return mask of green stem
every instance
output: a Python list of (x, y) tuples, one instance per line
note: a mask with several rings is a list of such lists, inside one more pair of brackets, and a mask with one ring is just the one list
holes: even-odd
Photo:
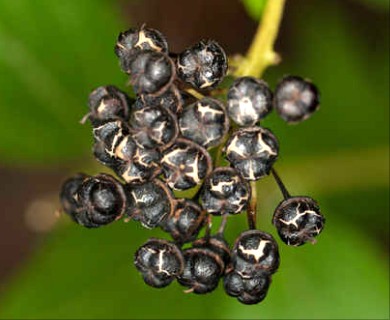
[(247, 215), (248, 225), (251, 230), (256, 229), (256, 224), (257, 204), (257, 194), (256, 181), (250, 181), (251, 191), (251, 197), (250, 202), (247, 208)]
[(234, 74), (238, 77), (249, 76), (260, 77), (268, 66), (276, 64), (281, 60), (278, 55), (274, 50), (274, 45), (278, 32), (283, 13), (285, 2), (285, 0), (268, 0), (263, 13), (262, 18), (248, 52), (246, 57)]

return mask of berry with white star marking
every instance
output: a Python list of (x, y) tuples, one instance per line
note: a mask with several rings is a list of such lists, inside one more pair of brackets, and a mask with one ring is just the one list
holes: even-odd
[(170, 111), (159, 106), (147, 107), (137, 110), (133, 110), (129, 121), (133, 138), (140, 147), (149, 149), (158, 148), (159, 150), (163, 150), (171, 146), (177, 137), (179, 132), (177, 120), (176, 116)]
[(128, 120), (129, 115), (130, 106), (134, 101), (123, 92), (114, 86), (108, 85), (110, 86), (101, 86), (92, 91), (90, 95), (88, 100), (89, 112), (84, 119), (89, 119), (94, 127), (104, 124), (105, 122), (117, 120)]
[(175, 210), (166, 218), (164, 223), (162, 227), (164, 231), (169, 232), (174, 240), (179, 243), (183, 243), (190, 242), (196, 239), (201, 229), (205, 224), (206, 212), (196, 203), (190, 200), (186, 199), (178, 199), (176, 203)]
[(134, 29), (130, 29), (120, 33), (119, 35), (114, 49), (117, 56), (120, 58), (128, 57), (134, 55), (134, 52), (145, 50), (150, 50), (160, 52), (168, 53), (168, 44), (164, 35), (159, 31), (155, 29), (146, 27), (144, 24), (141, 28)]
[(229, 120), (224, 105), (219, 101), (215, 99), (206, 97), (186, 107), (181, 115), (179, 119), (179, 124), (180, 130), (183, 136), (190, 139), (206, 148), (212, 147), (218, 145), (223, 140), (229, 129)]
[(163, 239), (159, 239), (151, 238), (135, 252), (134, 263), (137, 269), (141, 274), (145, 283), (153, 287), (158, 288), (166, 287), (177, 277), (182, 274), (184, 267), (184, 261), (182, 253), (176, 245)]
[(161, 181), (155, 178), (154, 180), (140, 185), (126, 185), (125, 190), (128, 201), (126, 212), (128, 216), (136, 221), (140, 221), (145, 228), (151, 229), (163, 224), (165, 219), (173, 212), (175, 204), (173, 195), (169, 188)]
[(192, 248), (184, 250), (183, 254), (185, 262), (184, 272), (178, 277), (178, 281), (180, 284), (189, 288), (186, 292), (192, 292), (198, 294), (203, 294), (211, 292), (217, 287), (224, 270), (224, 263), (220, 256), (211, 250), (203, 248)]
[(242, 77), (235, 80), (229, 89), (227, 96), (227, 106), (229, 115), (234, 122), (241, 126), (254, 126), (259, 120), (264, 118), (272, 109), (272, 93), (267, 84), (262, 80), (251, 77)]
[(275, 90), (274, 99), (274, 106), (277, 112), (282, 119), (289, 123), (297, 123), (307, 119), (319, 108), (319, 92), (316, 86), (309, 81), (297, 76), (286, 76), (280, 81)]
[(225, 52), (221, 46), (214, 40), (203, 40), (187, 49), (183, 52), (179, 54), (177, 61), (177, 73), (180, 79), (196, 88), (201, 89), (211, 88), (214, 87), (220, 83), (226, 74), (228, 65), (227, 64), (227, 57)]
[(178, 138), (172, 146), (164, 152), (161, 161), (164, 176), (167, 183), (170, 188), (178, 190), (184, 190), (192, 188), (201, 183), (204, 178), (212, 171), (212, 162), (209, 153), (202, 147), (188, 139)]
[(275, 273), (279, 266), (279, 252), (277, 243), (271, 235), (265, 232), (257, 230), (249, 230), (240, 234), (236, 240), (232, 252), (232, 260), (233, 268), (243, 276), (250, 276), (257, 272), (261, 271), (271, 273)]
[(238, 170), (243, 177), (248, 180), (257, 180), (266, 175), (268, 175), (272, 167), (273, 163), (277, 160), (279, 148), (278, 141), (271, 131), (265, 128), (259, 127), (252, 127), (248, 128), (243, 128), (233, 133), (225, 147), (226, 157), (233, 167)]
[(220, 167), (215, 169), (205, 180), (201, 196), (202, 207), (211, 214), (216, 215), (222, 215), (226, 213), (235, 214), (241, 213), (248, 204), (250, 197), (250, 186), (239, 174), (235, 169), (228, 167)]
[(238, 301), (244, 304), (256, 304), (262, 301), (266, 297), (271, 280), (271, 276), (267, 273), (263, 272), (259, 272), (255, 274), (251, 277), (244, 277), (239, 273), (233, 270), (232, 270), (224, 276), (224, 287), (225, 291), (228, 295), (233, 297), (237, 297)]
[(314, 242), (314, 238), (319, 235), (323, 229), (325, 222), (325, 217), (321, 214), (319, 206), (315, 200), (309, 197), (298, 196), (300, 197), (291, 197), (281, 202), (275, 210), (272, 221), (276, 228), (280, 237), (287, 245), (298, 246), (305, 244), (307, 242)]

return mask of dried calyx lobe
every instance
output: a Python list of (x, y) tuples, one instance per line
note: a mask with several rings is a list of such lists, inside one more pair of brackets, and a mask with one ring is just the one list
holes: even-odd
[(250, 127), (241, 129), (233, 133), (226, 145), (225, 150), (227, 159), (236, 170), (247, 180), (257, 180), (266, 175), (268, 175), (272, 167), (278, 156), (279, 146), (277, 139), (270, 130), (260, 127)]
[(118, 219), (123, 215), (126, 204), (126, 199), (122, 185), (115, 179), (109, 175), (105, 174), (100, 174), (94, 177), (90, 177), (85, 175), (79, 174), (64, 183), (61, 194), (61, 200), (64, 210), (78, 223), (89, 228), (97, 227), (105, 225)]
[(238, 173), (235, 169), (227, 167), (218, 167), (205, 179), (201, 196), (202, 207), (211, 214), (216, 215), (222, 215), (226, 213), (235, 214), (241, 213), (248, 203), (250, 198), (250, 186)]
[(242, 77), (235, 80), (229, 89), (227, 97), (227, 103), (229, 115), (234, 122), (241, 126), (254, 126), (259, 120), (264, 118), (272, 109), (272, 93), (267, 84), (262, 80), (251, 77)]
[(134, 262), (137, 269), (142, 275), (145, 283), (153, 287), (160, 288), (165, 287), (171, 283), (176, 277), (182, 274), (184, 266), (184, 261), (181, 250), (174, 244), (164, 240), (151, 238), (135, 252)]
[(201, 145), (206, 148), (217, 146), (228, 132), (229, 128), (229, 120), (224, 105), (218, 100), (206, 97), (186, 107), (181, 115), (179, 119), (179, 124), (180, 130), (183, 136)]
[(280, 81), (275, 90), (274, 101), (274, 107), (282, 119), (289, 123), (298, 123), (310, 117), (319, 107), (319, 92), (315, 85), (309, 81), (297, 76), (287, 76)]
[(210, 40), (203, 40), (179, 54), (177, 61), (177, 73), (180, 79), (185, 82), (190, 84), (194, 87), (200, 89), (212, 88), (219, 84), (226, 74), (228, 65), (227, 64), (227, 56), (223, 49), (216, 41)]
[(325, 217), (321, 214), (320, 209), (316, 201), (308, 197), (290, 197), (279, 204), (274, 213), (272, 221), (276, 228), (280, 237), (287, 245), (298, 246), (305, 244), (307, 242), (313, 242), (315, 237), (318, 236), (323, 229), (325, 222)]

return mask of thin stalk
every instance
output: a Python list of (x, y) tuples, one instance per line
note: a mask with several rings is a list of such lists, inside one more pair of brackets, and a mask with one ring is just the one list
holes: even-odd
[(271, 171), (276, 182), (277, 183), (280, 190), (283, 195), (284, 199), (286, 200), (291, 197), (290, 194), (279, 176), (275, 170), (275, 169), (272, 168)]
[(247, 208), (247, 217), (248, 225), (251, 230), (256, 229), (256, 221), (257, 215), (256, 217), (257, 209), (257, 194), (256, 181), (252, 181), (250, 182), (251, 190), (251, 197), (250, 202)]
[(217, 235), (223, 235), (227, 224), (227, 222), (229, 215), (230, 214), (226, 213), (222, 216), (222, 220), (217, 232)]
[(262, 18), (247, 54), (235, 73), (235, 75), (239, 77), (244, 76), (249, 76), (260, 77), (268, 66), (276, 64), (280, 61), (280, 58), (274, 50), (274, 44), (276, 40), (282, 17), (285, 3), (285, 0), (268, 0), (263, 13)]

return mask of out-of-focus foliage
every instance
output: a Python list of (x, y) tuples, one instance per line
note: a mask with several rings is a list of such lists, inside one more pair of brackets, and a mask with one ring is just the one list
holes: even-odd
[(248, 13), (251, 17), (252, 19), (256, 20), (260, 19), (261, 16), (266, 3), (267, 3), (267, 0), (241, 0), (246, 9)]
[[(312, 1), (299, 12), (292, 10), (290, 17), (294, 23), (285, 40), (293, 53), (283, 57), (283, 64), (268, 70), (264, 78), (273, 86), (283, 74), (298, 74), (311, 79), (318, 85), (322, 93), (322, 107), (312, 118), (297, 126), (288, 126), (273, 113), (263, 124), (272, 129), (281, 142), (281, 156), (276, 165), (292, 194), (307, 194), (317, 199), (328, 221), (315, 246), (309, 245), (297, 248), (287, 247), (280, 242), (281, 256), (281, 267), (274, 277), (268, 296), (264, 302), (256, 306), (244, 306), (224, 294), (222, 286), (215, 292), (206, 296), (184, 294), (177, 284), (162, 290), (152, 289), (145, 285), (132, 263), (134, 251), (150, 236), (165, 236), (160, 231), (143, 229), (135, 222), (125, 224), (120, 222), (97, 230), (86, 230), (68, 222), (51, 235), (26, 268), (13, 281), (2, 300), (0, 318), (148, 318), (247, 319), (251, 318), (280, 319), (385, 319), (389, 317), (389, 285), (387, 244), (389, 203), (388, 186), (389, 92), (388, 31), (384, 22), (374, 49), (368, 39), (349, 19), (346, 6), (337, 1)], [(88, 49), (71, 54), (59, 63), (72, 65), (85, 61), (77, 67), (90, 76), (83, 79), (73, 79), (66, 65), (56, 66), (53, 60), (53, 80), (67, 83), (67, 92), (78, 97), (71, 107), (72, 118), (55, 106), (48, 108), (45, 100), (37, 100), (31, 110), (47, 113), (47, 117), (59, 118), (70, 131), (75, 130), (80, 112), (84, 111), (85, 92), (92, 87), (108, 82), (117, 82), (120, 76), (112, 49), (112, 44), (117, 33), (115, 15), (105, 1), (67, 1), (67, 6), (81, 6), (76, 19), (63, 19), (62, 36), (68, 41), (65, 47), (76, 47), (80, 42), (99, 43), (99, 52), (92, 57)], [(270, 223), (273, 210), (281, 198), (272, 178), (265, 178), (259, 185), (259, 227), (276, 235)], [(51, 17), (62, 3), (48, 1), (44, 10), (50, 10), (50, 16), (40, 18), (42, 39), (56, 34), (52, 24), (44, 25), (50, 21), (59, 19)], [(84, 144), (91, 137), (87, 129), (78, 132), (80, 145), (70, 145), (60, 154), (69, 158), (90, 150)], [(226, 233), (231, 242), (246, 226), (245, 216), (235, 216), (230, 219)], [(52, 146), (47, 152), (31, 153), (35, 159), (52, 158), (57, 142), (61, 147), (60, 133), (54, 133), (50, 139)], [(18, 7), (28, 17), (39, 12), (29, 1), (20, 1)], [(15, 107), (3, 107), (6, 113), (19, 112), (20, 118), (14, 125), (28, 123), (31, 119)], [(20, 68), (7, 68), (7, 77), (17, 79), (26, 86)], [(45, 43), (36, 43), (27, 37), (18, 45), (44, 47)], [(4, 31), (2, 18), (0, 24), (0, 48), (4, 47)], [(15, 87), (7, 99), (11, 101), (21, 99)], [(0, 16), (4, 6), (14, 3), (1, 1)], [(94, 28), (102, 28), (100, 35), (93, 34)], [(40, 79), (38, 71), (29, 81)], [(51, 99), (57, 100), (58, 93), (54, 92)], [(61, 47), (50, 48), (61, 53)], [(100, 14), (105, 23), (95, 18)], [(3, 150), (13, 150), (10, 142), (8, 148)], [(10, 27), (8, 33), (17, 31)], [(35, 146), (33, 139), (29, 145)], [(15, 127), (18, 132), (23, 128)]]
[(0, 0), (0, 86), (1, 90), (0, 101), (0, 154), (2, 162), (43, 163), (74, 158), (88, 152), (90, 148), (89, 128), (76, 125), (86, 110), (86, 92), (107, 82), (122, 85), (124, 81), (113, 53), (113, 43), (121, 25), (111, 2), (90, 0), (76, 1), (54, 1), (50, 0), (28, 1)]

